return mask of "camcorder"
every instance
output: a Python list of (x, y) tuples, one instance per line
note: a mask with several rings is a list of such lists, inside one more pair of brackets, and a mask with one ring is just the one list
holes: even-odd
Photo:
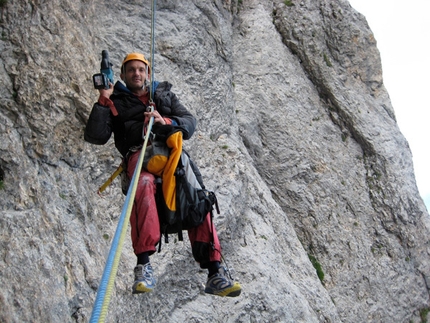
[(113, 76), (112, 64), (109, 61), (109, 55), (107, 50), (103, 50), (102, 52), (102, 56), (100, 73), (96, 74), (93, 75), (93, 80), (94, 88), (97, 89), (109, 89), (109, 83), (114, 83)]

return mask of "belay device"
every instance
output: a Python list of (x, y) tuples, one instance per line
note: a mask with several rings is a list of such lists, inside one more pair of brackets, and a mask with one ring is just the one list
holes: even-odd
[(94, 88), (97, 89), (109, 89), (109, 83), (114, 83), (113, 76), (112, 64), (109, 61), (109, 55), (107, 50), (103, 50), (102, 52), (102, 56), (100, 73), (98, 74), (94, 74), (93, 77)]

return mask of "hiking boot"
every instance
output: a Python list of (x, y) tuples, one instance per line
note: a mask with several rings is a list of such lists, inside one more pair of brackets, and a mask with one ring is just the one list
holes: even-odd
[(152, 266), (148, 263), (144, 265), (140, 264), (139, 264), (134, 268), (135, 280), (132, 289), (133, 294), (137, 294), (142, 293), (149, 292), (153, 290), (156, 284), (156, 280), (154, 277)]
[(205, 293), (211, 294), (224, 297), (226, 296), (231, 297), (238, 297), (241, 293), (241, 285), (237, 282), (233, 282), (227, 275), (227, 271), (224, 267), (220, 267), (218, 273), (213, 275), (208, 278), (205, 289)]

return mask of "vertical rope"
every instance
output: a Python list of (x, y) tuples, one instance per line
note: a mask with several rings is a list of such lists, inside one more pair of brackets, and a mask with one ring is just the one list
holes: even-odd
[(151, 47), (150, 68), (151, 71), (150, 76), (150, 102), (154, 101), (153, 100), (155, 88), (154, 90), (154, 83), (155, 77), (154, 78), (155, 73), (154, 68), (155, 43), (155, 25), (156, 5), (156, 0), (153, 0), (151, 8), (152, 13), (151, 18)]
[[(107, 314), (115, 279), (124, 242), (127, 231), (127, 225), (129, 221), (137, 187), (141, 171), (145, 153), (148, 142), (149, 136), (146, 137), (134, 172), (131, 183), (115, 234), (108, 257), (98, 291), (90, 322), (90, 323), (105, 322), (105, 318)], [(152, 116), (148, 125), (149, 132), (152, 127), (154, 119)]]
[[(101, 323), (105, 322), (112, 293), (124, 242), (131, 213), (143, 162), (144, 157), (150, 135), (144, 137), (145, 138), (127, 195), (111, 247), (98, 290), (95, 303), (89, 323)], [(154, 0), (152, 4), (151, 39), (152, 39), (151, 48), (151, 69), (150, 78), (151, 82), (150, 97), (150, 101), (152, 102), (154, 91), (154, 72), (153, 68), (155, 40), (155, 18), (156, 0)], [(154, 117), (151, 117), (148, 126), (148, 134), (150, 133), (154, 122)]]

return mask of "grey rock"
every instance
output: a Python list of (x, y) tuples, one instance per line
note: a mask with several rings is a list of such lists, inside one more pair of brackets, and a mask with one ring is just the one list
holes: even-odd
[[(343, 0), (325, 0), (281, 1), (163, 1), (157, 3), (154, 69), (156, 79), (171, 81), (175, 93), (198, 119), (198, 131), (185, 145), (201, 169), (207, 186), (216, 192), (222, 212), (214, 217), (226, 262), (244, 289), (241, 297), (225, 299), (203, 294), (206, 275), (193, 260), (188, 240), (179, 243), (174, 237), (151, 260), (159, 281), (155, 291), (147, 295), (131, 295), (135, 258), (128, 235), (125, 239), (106, 322), (417, 322), (430, 304), (430, 218), (417, 189), (409, 146), (398, 127), (388, 93), (385, 88), (376, 40), (364, 17)], [(96, 191), (121, 162), (111, 139), (106, 146), (92, 146), (83, 140), (84, 125), (98, 94), (92, 85), (92, 74), (99, 72), (101, 50), (108, 49), (118, 80), (121, 61), (127, 52), (140, 51), (150, 57), (150, 2), (122, 1), (53, 0), (49, 1), (9, 1), (1, 8), (0, 69), (0, 184), (0, 322), (88, 322), (124, 201), (117, 179), (100, 198)]]

